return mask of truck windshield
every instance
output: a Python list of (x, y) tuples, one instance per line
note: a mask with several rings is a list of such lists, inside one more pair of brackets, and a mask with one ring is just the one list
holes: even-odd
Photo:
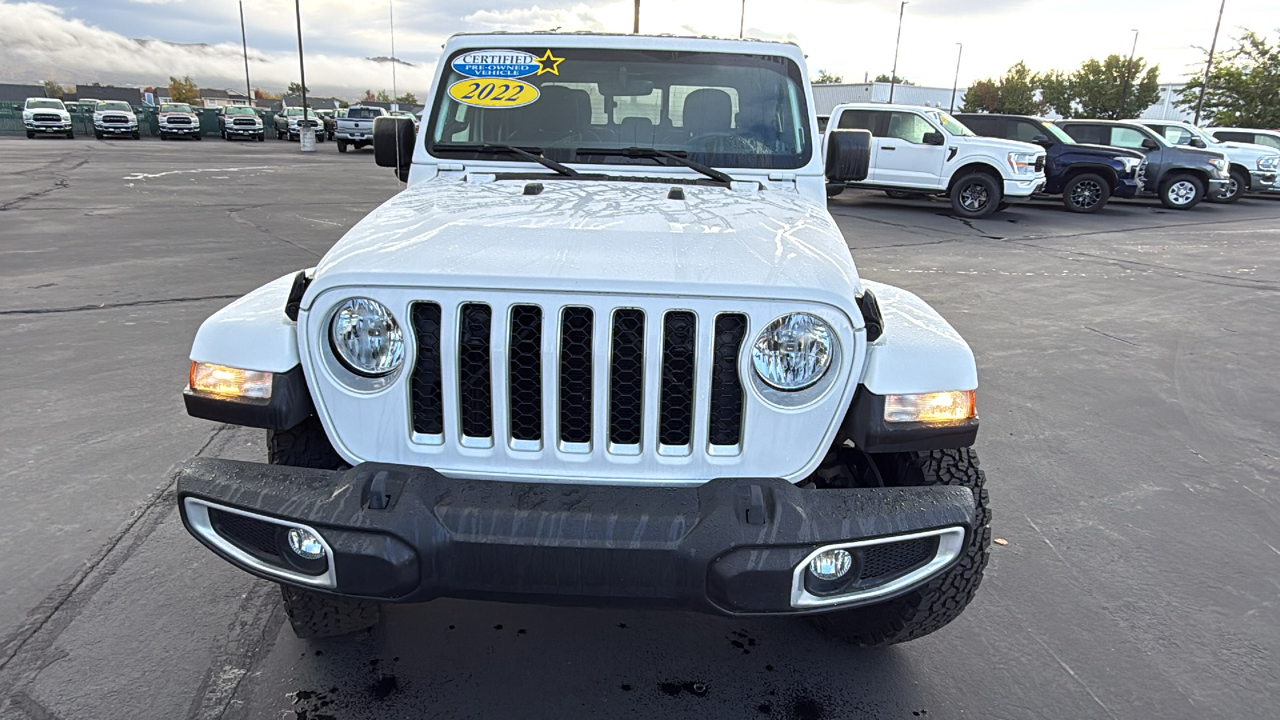
[(32, 99), (27, 101), (26, 106), (29, 109), (65, 109), (61, 100), (53, 99)]
[(177, 104), (161, 104), (159, 112), (164, 113), (193, 113), (191, 106), (187, 104), (175, 103)]
[(255, 115), (256, 113), (252, 108), (246, 107), (228, 107), (224, 110), (226, 115)]
[(977, 136), (973, 132), (958, 120), (947, 113), (939, 110), (927, 111), (926, 114), (936, 123), (942, 127), (945, 131), (954, 136), (967, 136), (972, 137)]
[(797, 169), (808, 162), (812, 146), (803, 77), (797, 64), (782, 57), (718, 53), (590, 48), (556, 49), (536, 48), (494, 51), (463, 51), (450, 57), (429, 116), (428, 148), (434, 156), (461, 159), (492, 157), (476, 149), (488, 144), (519, 147), (562, 162), (655, 165), (651, 154), (613, 155), (601, 150), (638, 148), (659, 149), (712, 167)]
[(1066, 144), (1077, 144), (1077, 141), (1056, 125), (1050, 122), (1040, 122), (1039, 125), (1050, 136), (1060, 142)]
[(97, 104), (96, 109), (98, 111), (120, 111), (127, 112), (131, 111), (131, 107), (127, 102), (121, 101), (102, 101)]

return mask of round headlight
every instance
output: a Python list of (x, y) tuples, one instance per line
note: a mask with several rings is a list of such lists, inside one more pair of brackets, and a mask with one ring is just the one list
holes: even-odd
[(400, 366), (404, 358), (403, 333), (389, 309), (376, 301), (368, 298), (351, 298), (342, 303), (334, 313), (331, 323), (330, 333), (332, 345), (338, 358), (351, 370), (361, 375), (375, 377), (388, 374)]
[(828, 325), (818, 317), (805, 313), (792, 313), (779, 318), (768, 325), (755, 340), (751, 353), (754, 370), (764, 382), (777, 389), (788, 391), (801, 390), (819, 381), (829, 369), (833, 352), (834, 334)]

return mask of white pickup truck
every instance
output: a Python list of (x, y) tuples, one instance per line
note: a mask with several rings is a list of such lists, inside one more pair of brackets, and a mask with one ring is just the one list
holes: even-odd
[(265, 462), (194, 457), (178, 473), (176, 501), (187, 529), (214, 553), (247, 572), (280, 583), (289, 621), (300, 637), (342, 634), (376, 625), (383, 603), (417, 603), (445, 597), (538, 603), (685, 608), (718, 615), (809, 618), (826, 635), (868, 646), (925, 636), (955, 619), (974, 596), (988, 557), (990, 509), (975, 451), (977, 370), (971, 348), (933, 308), (906, 290), (862, 279), (826, 203), (825, 182), (865, 177), (870, 133), (854, 130), (832, 132), (822, 155), (804, 54), (796, 44), (640, 35), (504, 34), (455, 35), (446, 43), (418, 135), (411, 117), (378, 118), (374, 158), (409, 184), (346, 232), (314, 268), (290, 272), (209, 317), (196, 334), (184, 400), (191, 416), (267, 429)]
[(852, 103), (835, 106), (826, 131), (858, 129), (872, 133), (870, 172), (865, 180), (829, 186), (829, 195), (839, 194), (845, 187), (884, 190), (893, 198), (943, 194), (949, 198), (954, 212), (964, 218), (979, 218), (1001, 209), (1008, 203), (1026, 200), (1045, 186), (1045, 149), (1034, 144), (978, 136), (945, 111), (923, 107), (866, 103)]
[(373, 143), (373, 126), (377, 118), (388, 116), (387, 111), (380, 107), (372, 106), (357, 106), (348, 108), (345, 114), (335, 119), (335, 138), (339, 152), (346, 152), (349, 146), (359, 149)]

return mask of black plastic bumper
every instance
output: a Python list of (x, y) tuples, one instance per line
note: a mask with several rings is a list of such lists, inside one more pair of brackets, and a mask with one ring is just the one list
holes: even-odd
[(791, 600), (794, 569), (818, 546), (958, 526), (972, 530), (975, 503), (968, 488), (944, 486), (806, 491), (780, 479), (718, 479), (696, 487), (591, 486), (449, 479), (428, 468), (369, 463), (344, 471), (327, 471), (196, 457), (180, 469), (177, 499), (186, 528), (214, 551), (248, 571), (272, 579), (282, 579), (239, 562), (193, 529), (187, 499), (199, 500), (310, 526), (319, 532), (332, 548), (334, 587), (322, 588), (340, 595), (407, 603), (450, 597), (556, 604), (669, 606), (730, 615), (795, 613)]

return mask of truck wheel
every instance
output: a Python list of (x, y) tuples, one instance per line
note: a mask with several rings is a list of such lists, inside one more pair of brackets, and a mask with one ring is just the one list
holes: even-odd
[(68, 131), (66, 137), (69, 139), (74, 139), (75, 135), (74, 130), (70, 130), (72, 131)]
[(104, 137), (103, 133), (100, 131), (95, 129), (94, 133), (95, 139), (102, 140)]
[(337, 148), (340, 153), (347, 153), (348, 147), (346, 141), (340, 139), (336, 141), (337, 145)]
[(197, 133), (192, 136), (195, 141), (201, 141), (203, 136), (198, 133)]
[(140, 132), (136, 131), (132, 133), (132, 139), (136, 140), (140, 140), (141, 137)]
[(355, 600), (281, 584), (283, 606), (295, 634), (300, 639), (323, 638), (349, 634), (374, 627), (380, 620), (380, 606), (377, 602)]
[(1215, 197), (1206, 197), (1204, 201), (1221, 204), (1229, 204), (1238, 201), (1243, 195), (1250, 185), (1250, 180), (1248, 174), (1238, 169), (1233, 168), (1230, 173), (1230, 179), (1227, 186), (1223, 191)]
[[(282, 584), (282, 598), (285, 610), (296, 636), (302, 639), (329, 637), (346, 634), (373, 627), (380, 619), (381, 605), (375, 601), (356, 600)], [(349, 467), (331, 445), (318, 418), (313, 414), (289, 430), (267, 432), (268, 463), (289, 466), (333, 470)]]
[(976, 507), (976, 530), (971, 535), (968, 546), (953, 567), (911, 593), (878, 604), (808, 617), (809, 622), (826, 635), (860, 646), (884, 646), (918, 638), (938, 630), (956, 618), (975, 595), (987, 563), (990, 540), (990, 512), (984, 474), (980, 468), (976, 453), (970, 448), (907, 452), (883, 456), (877, 462), (886, 485), (956, 485), (973, 490)]
[(1069, 211), (1079, 213), (1092, 213), (1102, 208), (1108, 201), (1111, 193), (1109, 184), (1099, 175), (1090, 173), (1082, 173), (1069, 180), (1063, 190), (1063, 203)]
[(949, 194), (953, 210), (957, 215), (967, 218), (982, 218), (996, 211), (1002, 200), (1002, 190), (994, 179), (986, 173), (976, 171), (965, 175), (955, 181)]
[(35, 139), (36, 136), (35, 132), (31, 131), (27, 131), (26, 134), (28, 139)]
[(1193, 208), (1203, 199), (1205, 192), (1205, 185), (1197, 176), (1187, 173), (1175, 173), (1161, 183), (1159, 193), (1160, 198), (1163, 204), (1171, 209), (1186, 210)]
[(257, 136), (257, 141), (262, 142), (266, 141), (265, 140), (265, 130), (263, 133), (259, 133)]

